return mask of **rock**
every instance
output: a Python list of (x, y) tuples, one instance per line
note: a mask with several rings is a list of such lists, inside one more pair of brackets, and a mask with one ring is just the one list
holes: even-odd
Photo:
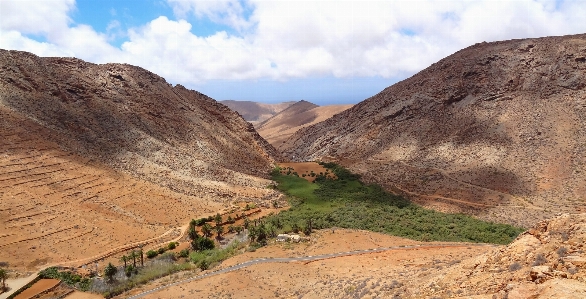
[(531, 281), (535, 282), (536, 283), (542, 283), (546, 280), (554, 276), (552, 272), (551, 267), (547, 266), (535, 266), (531, 268), (530, 277)]

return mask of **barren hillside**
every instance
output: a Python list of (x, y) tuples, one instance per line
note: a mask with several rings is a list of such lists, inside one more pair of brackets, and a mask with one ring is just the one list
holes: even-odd
[(279, 113), (256, 126), (260, 135), (276, 148), (281, 151), (286, 150), (288, 144), (284, 143), (286, 139), (302, 128), (312, 125), (325, 120), (336, 114), (352, 107), (352, 105), (337, 105), (319, 106), (306, 101), (300, 101), (285, 109)]
[(583, 207), (586, 197), (585, 148), (586, 140), (586, 34), (579, 35), (518, 40), (476, 44), (441, 60), (412, 77), (387, 88), (378, 94), (325, 121), (298, 131), (283, 146), (288, 157), (303, 160), (328, 159), (338, 161), (364, 176), (367, 181), (373, 181), (406, 195), (426, 206), (448, 211), (473, 213), (483, 218), (528, 226), (557, 212), (571, 212)]
[(225, 100), (219, 102), (227, 106), (231, 109), (237, 112), (247, 121), (251, 123), (256, 126), (259, 124), (272, 117), (296, 102), (294, 101), (285, 102), (281, 103), (271, 104), (249, 101), (243, 101)]
[(200, 93), (169, 84), (162, 78), (139, 67), (117, 64), (96, 65), (73, 58), (42, 58), (26, 52), (0, 50), (0, 249), (0, 261), (7, 261), (11, 267), (34, 268), (39, 265), (83, 258), (127, 243), (156, 237), (166, 232), (169, 238), (177, 235), (177, 228), (193, 218), (218, 211), (242, 200), (262, 202), (277, 195), (266, 187), (269, 181), (264, 178), (278, 155), (272, 146), (259, 136), (251, 125), (227, 107)]

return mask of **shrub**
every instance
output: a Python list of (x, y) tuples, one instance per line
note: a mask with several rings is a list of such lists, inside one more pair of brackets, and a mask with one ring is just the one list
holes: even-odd
[(187, 258), (189, 255), (189, 249), (186, 248), (186, 249), (181, 250), (178, 255), (179, 257), (183, 258)]
[(522, 268), (521, 264), (520, 264), (517, 262), (514, 263), (509, 266), (509, 271), (514, 272), (521, 269)]
[(559, 257), (564, 257), (567, 253), (568, 252), (567, 248), (563, 247), (561, 247), (557, 249), (556, 253), (557, 253)]
[(157, 250), (158, 252), (158, 254), (162, 254), (167, 250), (163, 247), (161, 247)]
[(533, 266), (537, 266), (542, 265), (547, 262), (547, 260), (544, 255), (540, 253), (540, 254), (537, 255), (533, 264), (531, 265)]
[(150, 250), (146, 252), (147, 259), (148, 258), (153, 258), (157, 256), (158, 254), (158, 252), (153, 250)]
[(170, 242), (168, 245), (168, 249), (171, 250), (175, 249), (177, 245), (177, 243), (175, 242)]

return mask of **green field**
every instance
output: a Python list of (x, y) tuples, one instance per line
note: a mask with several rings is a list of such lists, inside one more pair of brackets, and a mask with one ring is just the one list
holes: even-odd
[(314, 230), (335, 227), (368, 230), (423, 241), (444, 241), (506, 244), (512, 241), (523, 229), (509, 225), (487, 222), (462, 214), (447, 214), (420, 207), (399, 196), (390, 193), (377, 185), (366, 185), (360, 181), (360, 177), (333, 163), (325, 163), (324, 166), (337, 175), (337, 180), (328, 179), (322, 176), (313, 183), (293, 175), (281, 174), (278, 168), (272, 172), (272, 177), (278, 184), (277, 188), (288, 196), (292, 208), (267, 218), (266, 222), (278, 231), (289, 231), (296, 226), (302, 229), (310, 225)]

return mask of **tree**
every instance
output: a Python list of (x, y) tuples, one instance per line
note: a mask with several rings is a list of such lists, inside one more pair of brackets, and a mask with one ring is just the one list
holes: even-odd
[(111, 263), (109, 263), (104, 270), (104, 276), (105, 276), (111, 281), (113, 280), (113, 276), (117, 273), (118, 269)]
[(220, 239), (222, 234), (224, 233), (224, 227), (220, 225), (219, 225), (214, 228), (214, 230), (215, 230), (217, 234), (217, 238)]
[(237, 234), (241, 234), (239, 233), (242, 232), (243, 229), (242, 226), (237, 226), (236, 225), (235, 230), (237, 233)]
[(227, 223), (232, 224), (235, 222), (233, 218), (230, 216), (228, 216), (227, 221)]
[(312, 220), (310, 219), (309, 218), (306, 224), (306, 226), (304, 230), (304, 234), (306, 235), (310, 235), (312, 232)]
[(190, 228), (188, 232), (188, 236), (190, 240), (194, 240), (198, 238), (199, 236), (199, 235), (195, 229), (194, 228)]
[(193, 250), (198, 251), (210, 250), (215, 248), (215, 244), (214, 241), (208, 238), (204, 237), (201, 237), (191, 242), (191, 246)]
[(247, 229), (249, 228), (250, 224), (250, 222), (248, 218), (245, 218), (244, 223), (244, 228)]
[(133, 250), (132, 251), (129, 256), (131, 259), (132, 257), (133, 263), (133, 265), (136, 269), (136, 258), (139, 256), (137, 251)]
[(8, 274), (6, 270), (2, 268), (0, 268), (0, 280), (2, 280), (2, 290), (5, 290), (6, 288), (5, 281), (8, 277)]
[(211, 237), (212, 233), (212, 228), (210, 224), (207, 223), (202, 226), (202, 233), (203, 233), (205, 237)]
[(139, 251), (141, 263), (141, 267), (144, 267), (144, 253), (143, 249), (144, 245), (142, 245), (139, 247)]
[(189, 224), (189, 228), (195, 230), (195, 228), (198, 222), (194, 219), (192, 219)]
[(214, 218), (214, 220), (216, 224), (216, 226), (219, 226), (222, 222), (222, 218), (220, 214), (218, 213), (217, 213)]
[(128, 256), (124, 255), (120, 258), (120, 261), (124, 263), (124, 267), (126, 268), (127, 266)]
[(235, 232), (235, 226), (233, 225), (229, 225), (228, 228), (228, 232), (231, 233)]
[(125, 269), (125, 273), (126, 277), (130, 278), (134, 269), (132, 265), (130, 265), (124, 268)]

